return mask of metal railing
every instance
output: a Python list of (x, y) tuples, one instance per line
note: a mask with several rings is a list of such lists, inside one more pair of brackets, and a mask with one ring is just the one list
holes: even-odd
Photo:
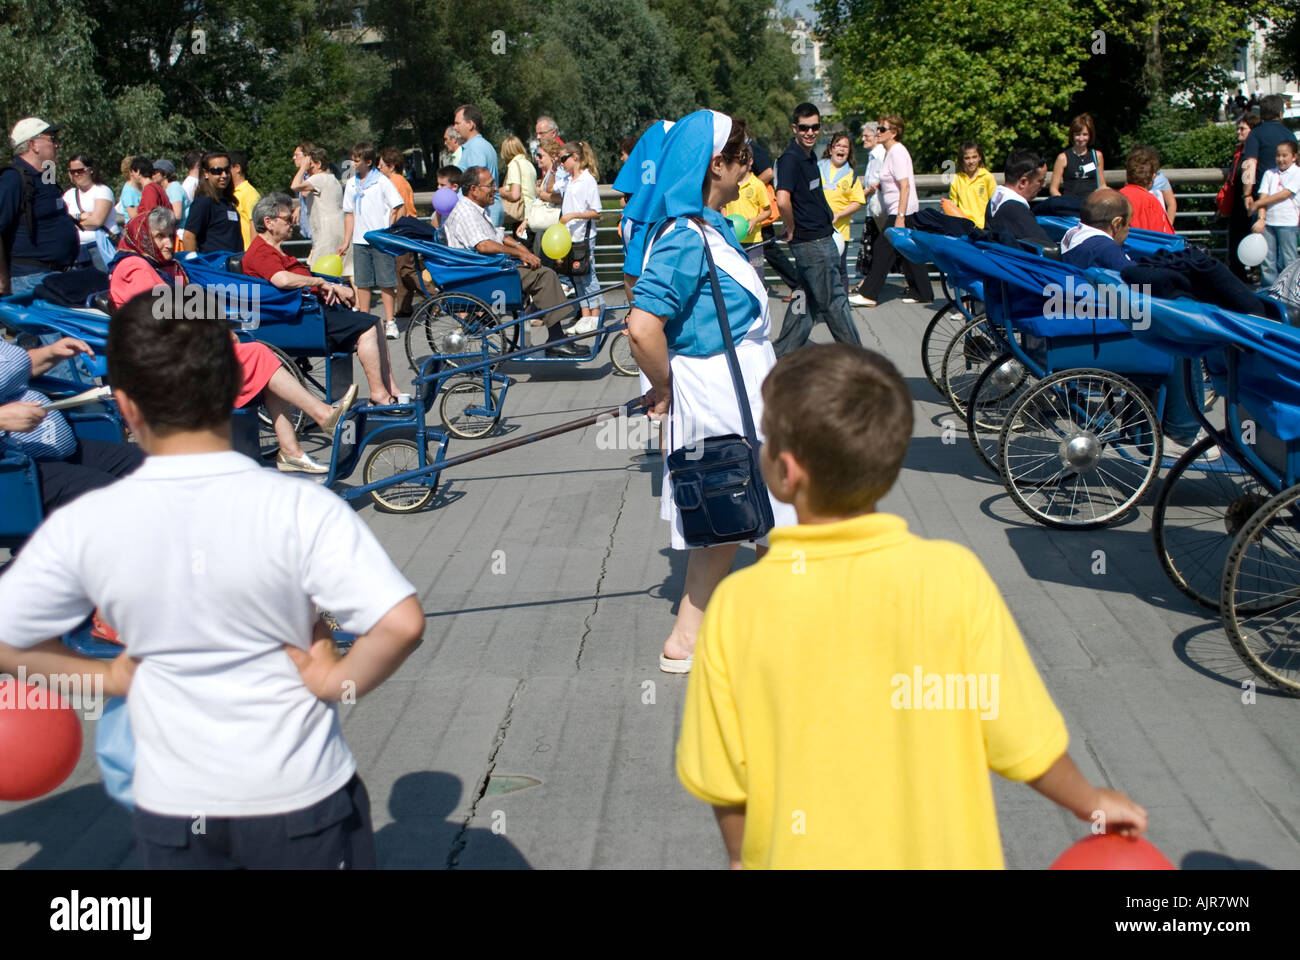
[[(1163, 171), (1174, 188), (1177, 207), (1174, 226), (1177, 233), (1186, 238), (1189, 244), (1204, 248), (1216, 258), (1225, 259), (1227, 252), (1227, 222), (1218, 216), (1215, 207), (1216, 192), (1223, 181), (1222, 171), (1217, 168), (1193, 169), (1168, 169)], [(623, 257), (621, 240), (618, 231), (620, 212), (617, 202), (619, 195), (608, 185), (601, 185), (601, 198), (607, 205), (598, 227), (596, 251), (597, 277), (605, 285), (621, 280)], [(945, 175), (923, 174), (915, 178), (921, 208), (938, 208), (942, 198), (947, 196), (950, 181)], [(850, 284), (857, 282), (856, 261), (865, 215), (860, 213), (852, 223), (848, 260)], [(310, 241), (297, 239), (285, 242), (285, 249), (296, 256), (307, 257), (311, 246)], [(415, 193), (416, 206), (422, 217), (432, 213), (432, 191)], [(1125, 179), (1123, 170), (1107, 170), (1106, 185), (1117, 188), (1124, 186)], [(776, 289), (780, 283), (779, 278), (767, 267), (766, 279)], [(1004, 178), (998, 172), (994, 177), (1000, 184)]]

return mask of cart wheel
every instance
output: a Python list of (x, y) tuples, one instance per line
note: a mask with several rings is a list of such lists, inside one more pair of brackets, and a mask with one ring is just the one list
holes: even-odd
[(1004, 352), (1004, 344), (992, 334), (990, 322), (983, 318), (978, 318), (965, 324), (945, 349), (940, 369), (941, 391), (959, 417), (965, 417), (966, 403), (973, 390), (975, 384), (984, 370), (993, 359)]
[(1250, 474), (1225, 456), (1211, 462), (1204, 455), (1215, 446), (1214, 440), (1206, 436), (1189, 448), (1167, 473), (1154, 508), (1152, 523), (1156, 553), (1167, 576), (1180, 592), (1203, 606), (1218, 611), (1224, 571), (1235, 536), (1271, 494)]
[(1155, 411), (1143, 391), (1124, 377), (1102, 370), (1085, 368), (1054, 374), (1025, 391), (1008, 412), (1000, 436), (1000, 474), (1012, 500), (1027, 514), (1046, 526), (1062, 529), (1095, 529), (1120, 520), (1140, 502), (1158, 475), (1162, 440)]
[(466, 412), (469, 406), (489, 406), (495, 401), (486, 394), (482, 376), (473, 379), (460, 379), (447, 386), (442, 392), (439, 411), (443, 424), (453, 436), (463, 439), (475, 439), (491, 434), (500, 420), (500, 409), (495, 415), (473, 414)]
[(953, 305), (936, 313), (930, 321), (923, 335), (921, 349), (923, 366), (927, 379), (942, 396), (946, 396), (942, 383), (942, 370), (943, 358), (948, 346), (969, 321), (957, 306)]
[[(399, 438), (379, 444), (368, 456), (363, 469), (363, 483), (369, 484), (419, 467), (419, 452), (416, 442)], [(413, 480), (370, 491), (370, 496), (377, 509), (383, 512), (403, 514), (417, 511), (426, 506), (433, 497), (436, 489), (437, 474), (434, 474), (434, 487)]]
[(1003, 353), (994, 359), (975, 382), (966, 411), (966, 426), (970, 440), (978, 456), (995, 474), (999, 474), (999, 449), (1000, 433), (1008, 412), (1018, 399), (1038, 381), (1012, 353)]
[[(425, 361), (434, 354), (480, 353), (486, 338), (489, 356), (498, 356), (513, 349), (513, 339), (508, 337), (506, 332), (490, 332), (500, 321), (486, 302), (472, 295), (460, 293), (444, 293), (425, 301), (414, 314), (404, 336), (404, 343), (408, 361), (417, 374)], [(445, 361), (448, 366), (457, 366), (471, 361), (467, 359)], [(518, 324), (509, 330), (517, 340)]]
[(1231, 546), (1222, 579), (1221, 604), (1225, 630), (1232, 645), (1247, 666), (1261, 679), (1292, 695), (1300, 695), (1300, 647), (1296, 641), (1300, 629), (1300, 487), (1290, 487), (1270, 499), (1256, 511), (1237, 534)]
[[(274, 432), (272, 416), (264, 403), (259, 402), (257, 412), (259, 423), (259, 452), (264, 459), (275, 456), (280, 446)], [(295, 360), (291, 358), (279, 348), (270, 344), (264, 344), (280, 360), (281, 364), (298, 382), (304, 389), (316, 396), (320, 396), (320, 392), (314, 389)], [(290, 422), (296, 435), (300, 436), (315, 423), (298, 408), (292, 408), (290, 415)]]
[(628, 376), (636, 376), (639, 372), (640, 368), (631, 351), (630, 338), (625, 332), (621, 331), (612, 335), (609, 350), (609, 359), (618, 373)]

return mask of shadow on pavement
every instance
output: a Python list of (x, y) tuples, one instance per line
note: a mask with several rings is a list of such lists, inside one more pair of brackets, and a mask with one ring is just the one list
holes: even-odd
[[(376, 832), (376, 849), (381, 869), (532, 869), (525, 857), (505, 836), (489, 829), (475, 828), (447, 819), (460, 804), (464, 784), (457, 776), (441, 772), (425, 771), (403, 775), (394, 783), (389, 801), (389, 812), (395, 821)], [(481, 805), (485, 806), (492, 801), (483, 798)]]
[(134, 839), (130, 814), (107, 796), (101, 783), (92, 783), (41, 799), (0, 815), (0, 844), (33, 844), (39, 847), (18, 869), (114, 869), (123, 866), (128, 857), (133, 859)]

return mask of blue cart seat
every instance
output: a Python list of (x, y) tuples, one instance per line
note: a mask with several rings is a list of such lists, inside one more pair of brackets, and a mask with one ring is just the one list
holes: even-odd
[(240, 332), (244, 337), (273, 345), (291, 355), (328, 356), (323, 309), (318, 299), (301, 289), (282, 290), (266, 280), (227, 270), (230, 253), (221, 252), (208, 254), (188, 253), (181, 263), (191, 281), (212, 293), (225, 308), (228, 316), (238, 316), (242, 322)]
[(77, 362), (87, 376), (94, 378), (106, 376), (107, 368), (104, 353), (107, 338), (109, 319), (103, 311), (87, 308), (71, 308), (58, 305), (26, 295), (0, 299), (0, 323), (16, 332), (37, 335), (47, 343), (66, 335), (85, 341), (97, 354), (93, 357), (79, 357)]
[[(1184, 238), (1175, 234), (1166, 234), (1161, 232), (1131, 227), (1122, 248), (1132, 258), (1149, 255), (1159, 250), (1179, 251), (1185, 249), (1186, 243)], [(1068, 230), (1079, 224), (1078, 218), (1069, 217), (1039, 216), (1034, 218), (1054, 242), (1059, 242)]]
[(503, 298), (505, 310), (516, 311), (523, 306), (522, 287), (516, 263), (506, 254), (482, 254), (475, 251), (456, 248), (434, 241), (396, 235), (388, 231), (371, 231), (365, 235), (366, 241), (379, 250), (395, 256), (408, 253), (417, 254), (442, 293), (463, 293), (477, 297), (496, 307)]

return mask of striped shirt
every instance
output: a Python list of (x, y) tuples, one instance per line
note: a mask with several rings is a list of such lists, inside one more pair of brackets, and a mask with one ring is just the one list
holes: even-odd
[[(25, 432), (0, 431), (0, 449), (15, 449), (37, 460), (59, 460), (72, 455), (76, 449), (76, 439), (70, 424), (60, 411), (51, 411), (33, 430)], [(30, 388), (31, 362), (27, 351), (14, 344), (0, 340), (0, 404), (22, 401), (46, 404), (49, 398)]]

